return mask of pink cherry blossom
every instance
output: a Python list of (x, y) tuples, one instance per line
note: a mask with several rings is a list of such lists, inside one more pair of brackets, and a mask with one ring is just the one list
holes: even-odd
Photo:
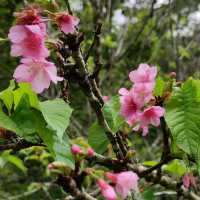
[(137, 100), (145, 103), (148, 103), (153, 97), (153, 96), (152, 92), (154, 87), (154, 83), (152, 81), (151, 83), (147, 83), (146, 85), (146, 83), (142, 84), (135, 84), (133, 88), (134, 88), (135, 96), (139, 99)]
[(57, 13), (55, 19), (58, 24), (63, 32), (66, 34), (72, 33), (70, 34), (74, 33), (75, 29), (75, 28), (79, 23), (79, 19), (76, 17), (71, 15), (64, 12), (60, 13)]
[(134, 122), (135, 124), (137, 120), (139, 115), (139, 110), (141, 107), (143, 103), (144, 102), (139, 101), (139, 99), (137, 97), (136, 93), (134, 93), (134, 90), (132, 90), (128, 91), (127, 89), (123, 88), (122, 87), (119, 91), (120, 96), (121, 110), (121, 114), (126, 120), (129, 125), (134, 125)]
[(37, 24), (41, 23), (40, 8), (35, 5), (29, 5), (20, 12), (13, 13), (16, 18), (16, 23), (22, 25), (30, 25)]
[(157, 127), (158, 126), (160, 125), (160, 117), (164, 116), (165, 111), (164, 108), (163, 108), (159, 106), (152, 106), (152, 107), (145, 109), (143, 113), (140, 116), (140, 122), (141, 120), (140, 128), (143, 129), (143, 136), (146, 136), (148, 132), (148, 125), (150, 125), (150, 124)]
[(97, 182), (100, 188), (102, 195), (102, 196), (106, 198), (106, 200), (116, 200), (117, 198), (117, 196), (112, 186), (111, 186), (104, 181), (105, 180), (99, 179), (101, 180), (97, 180), (99, 181)]
[(140, 64), (137, 70), (135, 70), (129, 73), (129, 77), (132, 82), (136, 84), (155, 84), (154, 81), (155, 83), (155, 78), (157, 74), (157, 70), (156, 67), (151, 67), (147, 64)]
[(39, 25), (16, 25), (10, 28), (10, 30), (8, 36), (12, 43), (11, 50), (11, 56), (17, 57), (18, 56), (28, 57), (33, 58), (43, 58), (48, 57), (49, 53), (48, 49), (45, 46), (45, 27), (44, 23)]
[(82, 154), (83, 152), (81, 148), (77, 145), (73, 144), (71, 148), (71, 150), (72, 154), (76, 155), (77, 154)]
[(193, 175), (192, 173), (186, 173), (183, 177), (182, 181), (183, 179), (183, 183), (184, 187), (188, 188), (192, 186), (195, 186), (196, 184), (196, 179)]
[(116, 173), (106, 173), (107, 178), (111, 180), (114, 184), (115, 182), (115, 189), (118, 194), (124, 199), (127, 197), (131, 189), (136, 189), (137, 187), (138, 182), (139, 178), (137, 174), (131, 171), (124, 171), (126, 172)]
[(40, 93), (45, 89), (49, 88), (50, 84), (51, 81), (55, 83), (55, 85), (58, 81), (62, 81), (62, 78), (57, 76), (57, 70), (55, 65), (54, 64), (54, 63), (46, 61), (45, 59), (40, 59), (40, 60), (28, 58), (23, 58), (25, 59), (21, 59), (21, 63), (16, 69), (13, 76), (16, 80), (18, 82), (27, 82), (31, 84), (34, 91), (38, 93)]
[(95, 152), (94, 151), (92, 148), (88, 148), (87, 150), (87, 154), (89, 157), (93, 157)]

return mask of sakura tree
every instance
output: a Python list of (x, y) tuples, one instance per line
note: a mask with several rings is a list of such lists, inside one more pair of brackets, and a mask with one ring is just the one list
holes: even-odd
[[(127, 72), (128, 84), (122, 84), (114, 95), (105, 95), (99, 84), (99, 76), (102, 68), (101, 53), (98, 49), (101, 43), (102, 22), (96, 21), (92, 41), (88, 48), (83, 47), (86, 43), (84, 35), (80, 28), (82, 19), (76, 16), (73, 12), (68, 1), (66, 1), (68, 11), (55, 11), (45, 10), (37, 5), (27, 5), (19, 12), (14, 13), (15, 20), (9, 30), (8, 37), (11, 47), (10, 56), (19, 58), (9, 86), (0, 93), (1, 106), (0, 113), (0, 136), (4, 142), (0, 145), (1, 159), (5, 161), (10, 162), (26, 173), (27, 168), (16, 154), (17, 151), (38, 147), (48, 152), (51, 158), (45, 167), (46, 172), (50, 178), (44, 184), (49, 185), (56, 185), (63, 190), (64, 199), (90, 200), (101, 199), (113, 200), (122, 199), (151, 199), (147, 189), (151, 186), (168, 189), (179, 199), (200, 199), (198, 187), (200, 131), (200, 94), (200, 80), (190, 78), (183, 82), (176, 80), (176, 73), (164, 74), (152, 63), (142, 63)], [(137, 135), (141, 141), (146, 141), (151, 134), (160, 134), (160, 156), (155, 160), (138, 160), (139, 149), (135, 148), (133, 136)], [(88, 120), (89, 128), (83, 135), (79, 129), (79, 136), (67, 130), (72, 122), (73, 112), (81, 112), (89, 108), (92, 115), (92, 120)], [(79, 109), (73, 103), (73, 99), (70, 95), (70, 90), (77, 90), (85, 95), (83, 101), (88, 102), (89, 106)], [(51, 98), (45, 96), (52, 87), (56, 94)], [(93, 58), (94, 67), (91, 71), (88, 66)], [(78, 85), (75, 89), (70, 87), (74, 82)], [(52, 33), (55, 28), (57, 34)], [(75, 98), (79, 98), (78, 94)]]

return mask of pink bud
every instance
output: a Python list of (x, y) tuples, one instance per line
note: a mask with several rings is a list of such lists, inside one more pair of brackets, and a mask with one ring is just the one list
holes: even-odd
[(106, 183), (104, 180), (100, 179), (101, 180), (97, 180), (99, 181), (97, 182), (100, 188), (102, 195), (102, 196), (106, 198), (106, 200), (116, 200), (117, 198), (117, 196), (115, 192), (113, 187)]
[(117, 181), (117, 174), (111, 173), (112, 172), (107, 172), (106, 175), (106, 177), (114, 183), (118, 182)]
[(110, 98), (109, 96), (104, 96), (102, 97), (105, 104), (107, 102), (111, 99)]
[(168, 75), (172, 78), (175, 78), (176, 76), (176, 72), (172, 72)]
[(94, 151), (92, 148), (88, 148), (87, 153), (87, 154), (89, 157), (93, 157), (95, 152)]
[(191, 186), (195, 186), (196, 184), (196, 179), (193, 175), (192, 173), (186, 173), (183, 177), (182, 182), (183, 180), (183, 184), (185, 188), (190, 188)]
[(48, 165), (48, 169), (51, 170), (55, 168), (55, 166), (51, 163), (49, 164)]
[(83, 152), (81, 148), (77, 145), (73, 144), (71, 148), (71, 150), (72, 154), (76, 155), (77, 154), (82, 154)]

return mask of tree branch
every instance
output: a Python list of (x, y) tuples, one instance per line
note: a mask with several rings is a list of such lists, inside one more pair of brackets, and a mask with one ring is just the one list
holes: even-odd
[(21, 140), (15, 143), (11, 143), (2, 145), (0, 145), (0, 152), (6, 150), (11, 149), (15, 151), (19, 151), (18, 150), (34, 146), (45, 146), (42, 144), (37, 144), (25, 141), (26, 140)]
[(73, 15), (73, 13), (71, 9), (71, 7), (69, 1), (70, 0), (65, 0), (65, 2), (67, 6), (68, 11), (70, 15)]
[(107, 136), (112, 145), (114, 151), (116, 155), (119, 159), (123, 159), (123, 155), (119, 147), (116, 139), (106, 120), (105, 119), (102, 109), (103, 103), (102, 105), (102, 100), (99, 95), (96, 94), (99, 93), (95, 80), (94, 79), (95, 86), (96, 87), (92, 86), (89, 78), (88, 73), (86, 66), (86, 64), (83, 58), (80, 47), (80, 44), (83, 39), (83, 38), (77, 35), (73, 35), (67, 37), (65, 42), (69, 45), (69, 47), (72, 51), (72, 58), (73, 58), (78, 69), (78, 76), (77, 80), (79, 84), (81, 89), (88, 99), (92, 108), (95, 112), (99, 123), (104, 129)]
[(56, 181), (57, 184), (62, 187), (64, 191), (73, 195), (73, 198), (74, 196), (76, 200), (97, 200), (97, 199), (89, 195), (88, 193), (80, 191), (77, 186), (75, 181), (70, 177), (68, 176), (64, 176), (60, 175)]

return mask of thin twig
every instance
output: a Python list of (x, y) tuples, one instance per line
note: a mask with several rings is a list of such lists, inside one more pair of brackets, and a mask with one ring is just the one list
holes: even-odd
[(67, 6), (68, 11), (70, 15), (73, 15), (73, 13), (71, 9), (71, 7), (69, 1), (70, 0), (65, 0), (65, 2)]

